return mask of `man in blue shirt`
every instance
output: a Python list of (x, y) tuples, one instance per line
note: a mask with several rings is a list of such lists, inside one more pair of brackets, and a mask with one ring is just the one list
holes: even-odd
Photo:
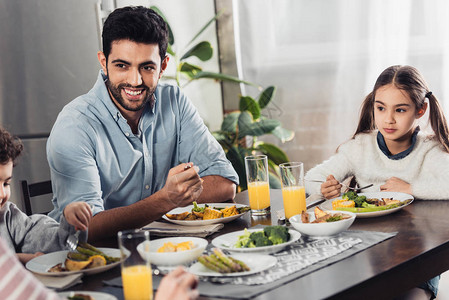
[(159, 218), (171, 209), (188, 205), (194, 202), (220, 202), (233, 199), (238, 177), (217, 141), (213, 138), (192, 104), (177, 86), (158, 83), (170, 59), (166, 55), (168, 36), (167, 26), (163, 19), (152, 10), (144, 7), (124, 7), (111, 13), (103, 26), (103, 52), (97, 53), (102, 69), (94, 86), (88, 93), (77, 98), (63, 108), (54, 125), (47, 143), (47, 155), (50, 167), (54, 194), (53, 203), (55, 207), (50, 216), (58, 220), (65, 206), (73, 201), (85, 201), (94, 206), (92, 219), (89, 229), (89, 240), (93, 241), (113, 235), (119, 230), (141, 227)]

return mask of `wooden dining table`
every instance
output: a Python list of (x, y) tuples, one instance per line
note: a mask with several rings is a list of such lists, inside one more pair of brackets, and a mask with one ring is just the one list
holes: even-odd
[[(437, 275), (449, 270), (449, 201), (441, 200), (415, 200), (411, 204), (392, 214), (369, 218), (357, 218), (349, 230), (388, 232), (398, 232), (395, 236), (360, 252), (286, 283), (280, 286), (257, 296), (254, 299), (391, 299)], [(223, 229), (206, 238), (210, 241), (219, 235), (258, 225), (278, 225), (278, 213), (283, 207), (282, 195), (281, 190), (274, 190), (270, 191), (271, 203), (271, 214), (265, 217), (254, 217), (249, 213), (236, 220), (226, 224)], [(71, 288), (71, 290), (84, 290), (110, 293), (123, 300), (123, 292), (121, 288), (104, 285), (103, 281), (111, 279), (120, 275), (120, 268), (116, 267), (110, 271), (84, 277), (82, 283)], [(246, 191), (236, 194), (235, 203), (248, 204), (248, 195)], [(308, 208), (317, 203), (318, 197), (308, 197)], [(211, 298), (200, 296), (200, 299), (224, 299), (222, 298)]]

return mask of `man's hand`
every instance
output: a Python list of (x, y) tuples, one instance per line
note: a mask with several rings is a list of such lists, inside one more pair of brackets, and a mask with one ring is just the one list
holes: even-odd
[(184, 163), (170, 169), (165, 185), (161, 191), (165, 194), (167, 198), (173, 205), (177, 207), (181, 207), (186, 206), (197, 200), (203, 190), (202, 181), (198, 174), (199, 169), (197, 166), (193, 166), (193, 163)]
[(331, 199), (337, 197), (341, 195), (341, 184), (335, 179), (333, 175), (329, 175), (324, 183), (322, 183), (321, 188), (321, 192), (326, 199)]
[(89, 224), (92, 217), (92, 212), (90, 207), (87, 203), (83, 202), (74, 202), (67, 205), (64, 210), (64, 215), (68, 223), (74, 226), (76, 230), (80, 230), (84, 231), (87, 230)]
[(401, 192), (409, 194), (412, 194), (412, 190), (410, 184), (396, 177), (390, 177), (392, 178), (388, 179), (384, 185), (380, 186), (380, 190), (383, 191)]

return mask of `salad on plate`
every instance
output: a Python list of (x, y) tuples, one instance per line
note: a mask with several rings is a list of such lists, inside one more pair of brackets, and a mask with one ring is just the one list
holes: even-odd
[(414, 199), (413, 196), (405, 193), (395, 192), (383, 192), (361, 193), (358, 194), (350, 190), (349, 192), (345, 193), (340, 197), (325, 201), (320, 207), (326, 210), (331, 210), (346, 211), (355, 213), (357, 217), (374, 217), (389, 214), (395, 212), (412, 203)]

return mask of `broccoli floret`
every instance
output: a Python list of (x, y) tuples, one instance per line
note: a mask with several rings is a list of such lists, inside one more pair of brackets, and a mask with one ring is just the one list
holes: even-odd
[(345, 193), (344, 193), (342, 197), (343, 199), (354, 200), (357, 198), (357, 193), (353, 191), (349, 191)]
[(366, 202), (366, 196), (358, 196), (354, 199), (355, 205), (355, 207), (362, 207), (363, 203)]
[(244, 234), (239, 236), (237, 241), (234, 247), (241, 248), (251, 248), (265, 246), (275, 245), (280, 244), (286, 242), (290, 239), (290, 235), (287, 227), (283, 226), (266, 226), (263, 230), (259, 231), (251, 232), (245, 229)]
[(193, 201), (192, 205), (193, 204), (192, 212), (204, 212), (204, 211), (207, 206), (207, 203), (204, 207), (200, 207), (198, 206), (196, 201)]
[(273, 245), (273, 242), (270, 240), (268, 238), (264, 233), (263, 231), (259, 231), (255, 232), (252, 232), (250, 235), (250, 244), (247, 246), (251, 248), (252, 245), (254, 245), (254, 247), (258, 247), (265, 246)]
[(280, 244), (286, 242), (290, 239), (290, 235), (288, 231), (288, 228), (284, 226), (268, 226), (264, 228), (264, 233), (268, 238), (274, 245)]

